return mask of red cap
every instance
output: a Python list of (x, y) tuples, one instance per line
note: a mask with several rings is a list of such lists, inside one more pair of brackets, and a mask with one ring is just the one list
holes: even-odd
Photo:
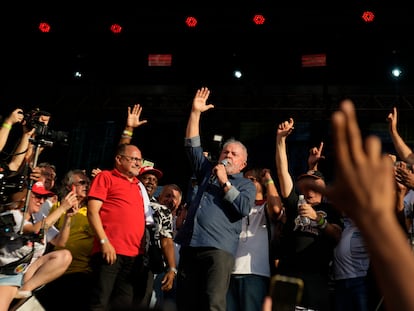
[(155, 175), (159, 180), (163, 175), (163, 174), (160, 170), (156, 169), (152, 166), (144, 166), (143, 168), (142, 166), (139, 172), (139, 176), (146, 174), (150, 174)]
[(52, 192), (47, 190), (44, 185), (43, 182), (37, 181), (32, 187), (32, 192), (39, 195), (53, 196), (56, 195)]

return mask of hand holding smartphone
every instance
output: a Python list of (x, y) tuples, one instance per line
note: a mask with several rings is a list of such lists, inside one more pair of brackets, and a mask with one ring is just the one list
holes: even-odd
[[(70, 191), (74, 194), (76, 194), (76, 187), (73, 183), (72, 186), (72, 190)], [(65, 212), (68, 213), (73, 213), (74, 211), (72, 206), (71, 208), (70, 208)]]

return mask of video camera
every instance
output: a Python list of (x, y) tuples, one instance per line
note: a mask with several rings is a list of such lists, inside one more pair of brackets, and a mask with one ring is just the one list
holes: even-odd
[(24, 124), (29, 131), (35, 128), (34, 139), (32, 139), (32, 142), (51, 146), (54, 142), (66, 145), (68, 142), (68, 132), (60, 131), (54, 131), (49, 128), (47, 124), (40, 120), (41, 116), (50, 117), (52, 115), (48, 112), (39, 110), (40, 109), (33, 109), (24, 115)]

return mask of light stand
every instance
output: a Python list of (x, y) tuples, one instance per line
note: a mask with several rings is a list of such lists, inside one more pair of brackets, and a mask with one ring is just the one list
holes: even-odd
[[(49, 147), (53, 146), (53, 142), (42, 139), (37, 140), (31, 138), (30, 141), (36, 145), (32, 167), (36, 167), (37, 165), (39, 155), (41, 146), (49, 146)], [(29, 178), (29, 182), (28, 183), (26, 197), (23, 212), (23, 216), (21, 224), (19, 233), (23, 235), (23, 229), (28, 210), (28, 205), (33, 186), (34, 180), (33, 180)]]

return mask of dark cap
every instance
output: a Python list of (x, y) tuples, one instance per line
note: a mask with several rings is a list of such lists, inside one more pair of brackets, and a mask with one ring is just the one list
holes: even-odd
[(141, 168), (138, 175), (139, 176), (146, 174), (150, 174), (155, 175), (159, 180), (163, 175), (163, 174), (160, 170), (156, 169), (152, 166), (143, 166), (145, 167), (141, 167)]
[(299, 180), (303, 178), (308, 177), (316, 179), (320, 179), (324, 181), (325, 179), (323, 175), (320, 171), (314, 170), (310, 170), (303, 174), (301, 175), (296, 179)]

